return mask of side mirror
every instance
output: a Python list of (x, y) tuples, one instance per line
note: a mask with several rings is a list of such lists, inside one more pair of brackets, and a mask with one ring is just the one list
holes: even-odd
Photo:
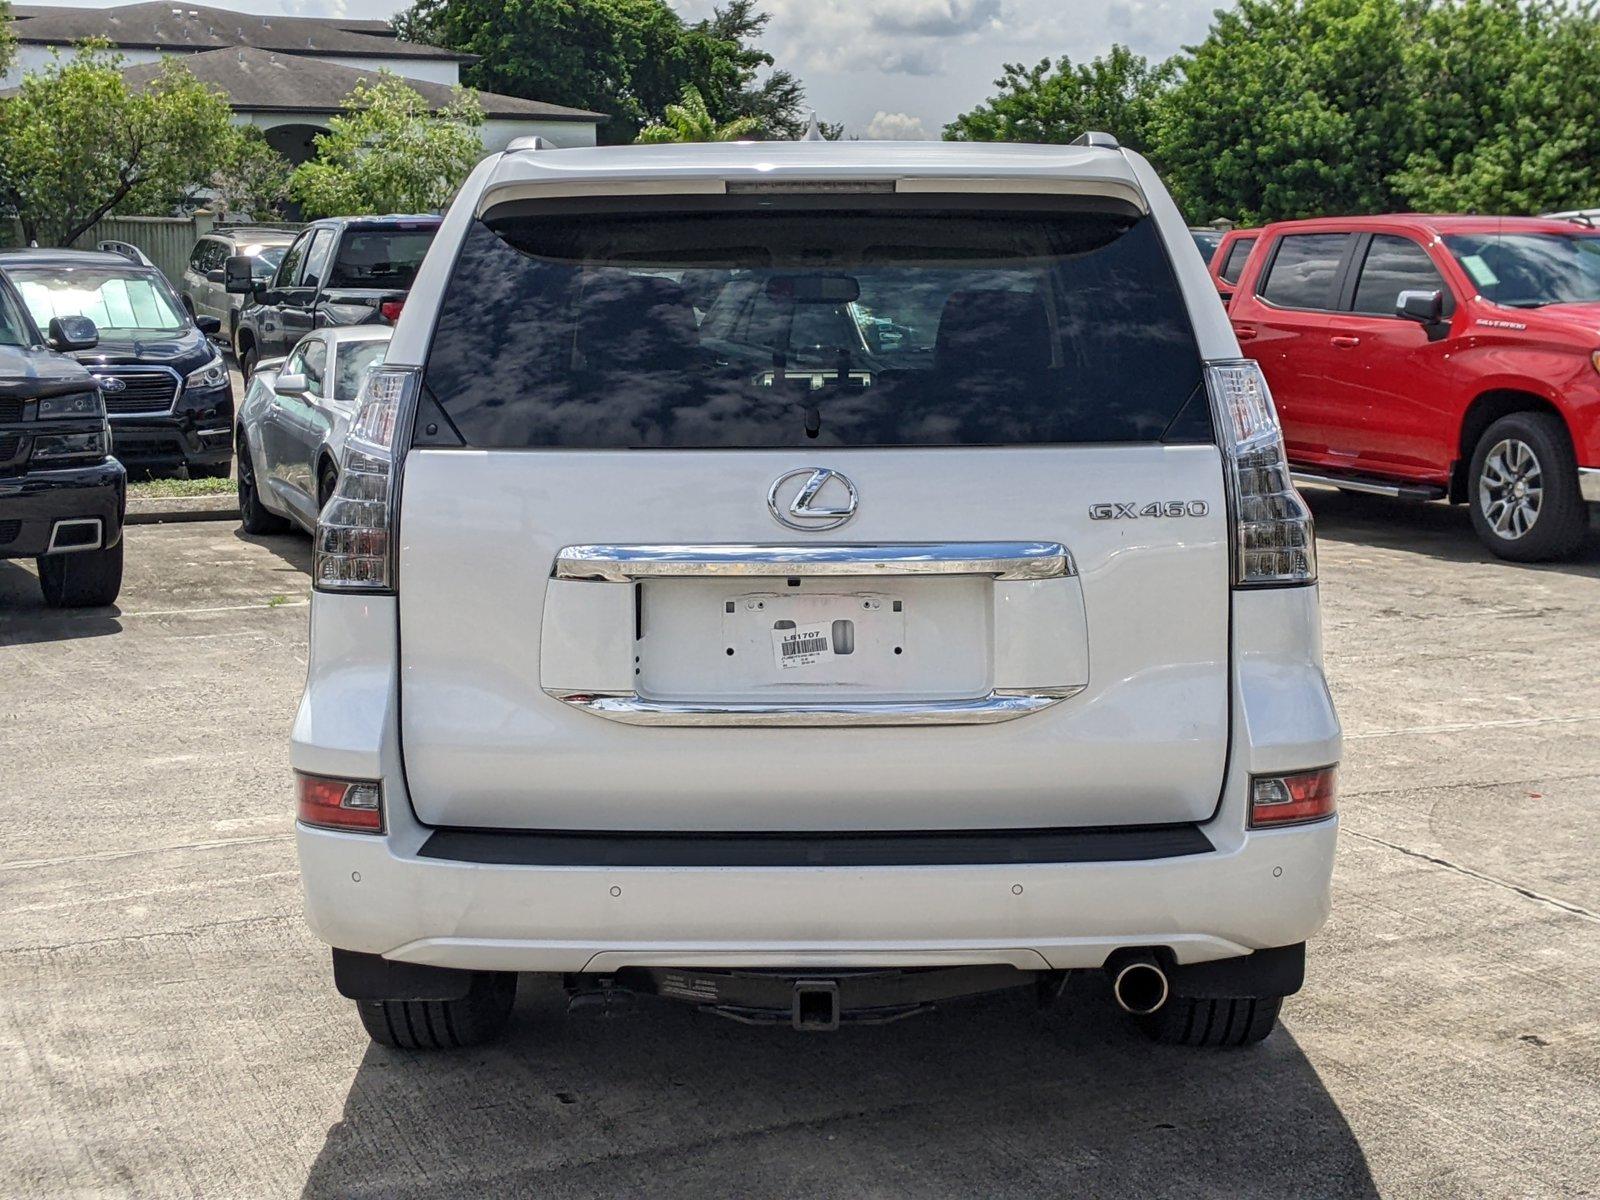
[(208, 336), (213, 336), (219, 333), (221, 328), (221, 321), (215, 317), (202, 315), (195, 318), (195, 323), (200, 332)]
[(205, 277), (208, 282), (216, 284), (226, 284), (226, 272), (222, 269), (214, 269), (206, 272)]
[(251, 295), (257, 291), (257, 283), (253, 276), (253, 260), (247, 255), (233, 255), (226, 260), (224, 275), (225, 291), (231, 294)]
[(98, 330), (90, 318), (78, 314), (51, 318), (47, 333), (47, 344), (53, 349), (64, 352), (76, 352), (94, 348), (98, 343)]
[(1443, 314), (1443, 293), (1438, 290), (1407, 290), (1399, 293), (1396, 300), (1395, 312), (1397, 316), (1414, 321), (1426, 326), (1438, 325), (1441, 321)]
[(276, 394), (287, 397), (297, 397), (305, 395), (309, 390), (309, 383), (306, 375), (302, 373), (279, 374), (274, 382), (273, 389)]

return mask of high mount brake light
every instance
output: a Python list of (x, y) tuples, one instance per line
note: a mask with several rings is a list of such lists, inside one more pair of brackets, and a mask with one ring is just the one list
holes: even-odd
[(344, 446), (337, 488), (319, 516), (315, 538), (313, 586), (323, 592), (393, 593), (395, 583), (395, 532), (398, 486), (396, 437), (414, 402), (419, 376), (414, 368), (379, 367), (369, 374), (363, 386), (356, 414)]
[(296, 772), (297, 818), (301, 823), (317, 827), (353, 832), (382, 833), (384, 827), (381, 785), (371, 781), (339, 779)]
[(1336, 807), (1336, 788), (1337, 768), (1332, 766), (1315, 770), (1275, 776), (1257, 776), (1252, 778), (1250, 824), (1254, 828), (1265, 828), (1316, 821), (1332, 815)]
[(1288, 586), (1315, 582), (1317, 575), (1313, 516), (1292, 483), (1280, 426), (1268, 386), (1256, 362), (1241, 360), (1206, 364), (1206, 382), (1218, 420), (1226, 464), (1234, 530), (1233, 549), (1233, 582), (1236, 587)]

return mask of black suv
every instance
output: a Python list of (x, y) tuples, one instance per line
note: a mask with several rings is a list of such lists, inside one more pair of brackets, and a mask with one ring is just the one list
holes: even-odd
[(290, 247), (269, 282), (253, 276), (254, 262), (243, 254), (226, 260), (226, 290), (248, 298), (238, 320), (234, 344), (241, 370), (247, 378), (261, 359), (285, 356), (304, 334), (321, 327), (394, 322), (442, 219), (431, 215), (393, 215), (326, 219), (308, 224)]
[(124, 467), (110, 455), (111, 436), (101, 394), (88, 370), (66, 353), (93, 349), (98, 333), (89, 318), (68, 315), (51, 320), (48, 338), (42, 337), (9, 280), (0, 275), (0, 558), (36, 558), (44, 599), (52, 606), (101, 606), (113, 603), (120, 589), (123, 560), (122, 531), (126, 492)]
[(76, 354), (100, 381), (119, 459), (129, 466), (157, 470), (186, 467), (190, 477), (226, 477), (230, 471), (234, 399), (228, 370), (220, 352), (209, 338), (221, 328), (215, 317), (192, 318), (161, 271), (117, 254), (94, 251), (28, 249), (0, 252), (0, 267), (12, 279), (36, 325), (45, 328), (55, 316), (85, 316), (99, 329), (99, 345)]

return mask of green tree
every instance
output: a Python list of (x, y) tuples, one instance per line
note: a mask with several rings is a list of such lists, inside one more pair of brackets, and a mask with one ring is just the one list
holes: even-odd
[(720, 124), (713, 118), (700, 92), (692, 85), (686, 85), (682, 90), (680, 103), (667, 106), (664, 121), (647, 124), (635, 140), (642, 144), (715, 142), (749, 139), (759, 130), (759, 122), (753, 117), (742, 117)]
[(177, 59), (165, 59), (152, 81), (134, 92), (120, 72), (122, 60), (101, 44), (87, 43), (69, 57), (58, 54), (46, 71), (26, 76), (17, 92), (0, 102), (0, 206), (19, 219), (25, 240), (70, 246), (106, 214), (169, 213), (177, 200), (205, 184), (215, 163), (225, 158), (235, 137), (226, 97), (200, 83)]
[(1389, 211), (1401, 202), (1390, 181), (1402, 154), (1410, 108), (1403, 62), (1409, 22), (1405, 0), (1242, 0), (1236, 9), (1218, 13), (1206, 40), (1177, 59), (1180, 81), (1164, 95), (1156, 116), (1153, 147), (1180, 202), (1196, 219), (1220, 215), (1251, 222), (1325, 213)]
[(280, 218), (284, 215), (293, 168), (289, 161), (270, 146), (261, 130), (251, 125), (238, 130), (224, 162), (216, 171), (209, 182), (224, 210), (235, 215), (264, 220)]
[(1430, 5), (1420, 16), (1406, 48), (1406, 72), (1413, 101), (1405, 159), (1391, 177), (1396, 191), (1418, 210), (1526, 213), (1593, 205), (1600, 194), (1600, 23), (1591, 4), (1574, 7), (1545, 0), (1463, 0)]
[(788, 72), (774, 70), (757, 80), (772, 58), (753, 44), (768, 22), (752, 0), (734, 0), (705, 20), (686, 25), (666, 0), (417, 0), (394, 21), (400, 36), (479, 56), (463, 70), (464, 80), (475, 88), (588, 109), (608, 116), (598, 133), (603, 143), (630, 143), (646, 124), (663, 121), (668, 106), (679, 102), (685, 85), (694, 85), (717, 122), (753, 116), (766, 136), (792, 136), (804, 127), (802, 89)]
[(1123, 45), (1113, 45), (1109, 53), (1077, 66), (1064, 56), (1054, 63), (1047, 57), (1031, 68), (1008, 63), (995, 83), (999, 94), (944, 126), (943, 136), (948, 140), (1068, 143), (1086, 130), (1105, 130), (1133, 149), (1148, 148), (1152, 121), (1161, 92), (1169, 85), (1173, 71), (1165, 64), (1155, 66)]
[(315, 137), (316, 157), (295, 169), (288, 189), (308, 217), (430, 211), (444, 207), (483, 153), (478, 128), (484, 116), (473, 94), (461, 91), (450, 105), (434, 113), (423, 97), (397, 76), (384, 72), (377, 84), (360, 83), (345, 101), (343, 114), (328, 121), (328, 132)]

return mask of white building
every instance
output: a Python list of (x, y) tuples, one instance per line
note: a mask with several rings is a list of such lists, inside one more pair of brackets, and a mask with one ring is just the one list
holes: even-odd
[[(360, 80), (375, 80), (380, 69), (402, 76), (436, 109), (452, 102), (461, 64), (473, 61), (472, 56), (398, 39), (385, 21), (252, 15), (165, 0), (97, 9), (17, 4), (10, 7), (17, 52), (0, 88), (16, 87), (24, 75), (48, 66), (54, 52), (70, 53), (74, 45), (90, 37), (109, 40), (129, 65), (124, 74), (135, 87), (153, 77), (163, 56), (181, 55), (196, 77), (228, 94), (236, 123), (260, 126), (271, 145), (297, 164), (312, 156), (312, 143)], [(486, 117), (481, 130), (485, 151), (501, 150), (514, 136), (537, 135), (558, 146), (594, 145), (601, 114), (539, 101), (481, 92), (477, 95)]]

